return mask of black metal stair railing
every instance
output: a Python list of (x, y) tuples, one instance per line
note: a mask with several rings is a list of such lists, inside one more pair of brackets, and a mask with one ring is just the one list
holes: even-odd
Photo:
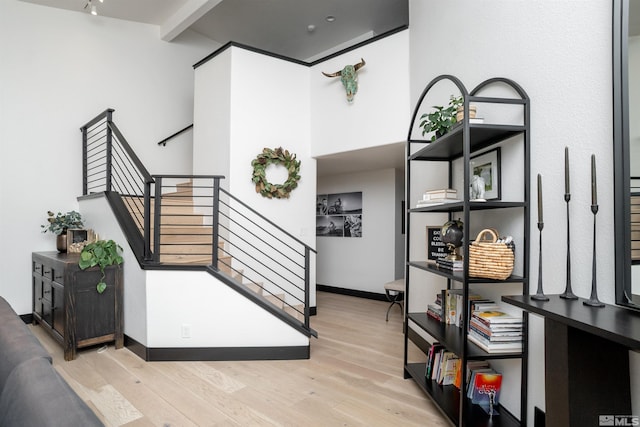
[(113, 109), (107, 109), (82, 127), (83, 145), (83, 195), (102, 192), (119, 194), (136, 235), (127, 237), (143, 240), (143, 253), (139, 260), (149, 266), (186, 269), (203, 268), (224, 278), (227, 283), (241, 288), (244, 293), (284, 315), (290, 323), (300, 322), (315, 336), (309, 325), (310, 306), (309, 295), (312, 248), (223, 189), (219, 184), (224, 177), (216, 175), (150, 175), (112, 120)]

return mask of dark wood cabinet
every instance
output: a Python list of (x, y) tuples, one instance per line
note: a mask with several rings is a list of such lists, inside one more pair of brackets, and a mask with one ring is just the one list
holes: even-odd
[(105, 273), (106, 290), (101, 294), (97, 292), (96, 285), (100, 280), (102, 274), (98, 268), (82, 270), (78, 266), (79, 254), (51, 252), (33, 252), (32, 257), (33, 321), (40, 324), (63, 346), (65, 360), (74, 360), (76, 353), (76, 349), (107, 342), (115, 342), (115, 348), (123, 348), (123, 282), (122, 265), (107, 267)]

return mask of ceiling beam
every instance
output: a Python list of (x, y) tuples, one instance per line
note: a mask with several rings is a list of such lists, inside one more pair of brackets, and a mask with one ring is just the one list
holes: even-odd
[(187, 29), (194, 23), (221, 2), (223, 0), (189, 0), (174, 14), (168, 18), (165, 22), (160, 25), (160, 38), (164, 41), (170, 42)]

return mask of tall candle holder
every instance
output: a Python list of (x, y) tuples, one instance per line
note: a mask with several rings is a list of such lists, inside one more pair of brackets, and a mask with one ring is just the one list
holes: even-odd
[(565, 190), (564, 199), (566, 203), (566, 214), (567, 236), (567, 249), (566, 272), (566, 287), (564, 292), (558, 296), (561, 298), (572, 300), (579, 299), (572, 291), (571, 284), (571, 265), (570, 242), (570, 226), (569, 203), (571, 198), (570, 191), (569, 162), (568, 147), (565, 147)]
[(595, 307), (604, 307), (605, 304), (599, 301), (597, 294), (596, 264), (596, 217), (598, 210), (598, 205), (591, 205), (591, 210), (593, 214), (594, 219), (593, 234), (593, 246), (592, 269), (592, 280), (591, 295), (588, 301), (583, 301), (584, 305)]
[(538, 281), (537, 290), (535, 295), (531, 296), (531, 299), (539, 301), (549, 301), (549, 298), (543, 293), (542, 276), (542, 231), (544, 227), (544, 222), (538, 222), (537, 224), (539, 232), (539, 261)]
[(594, 307), (604, 307), (605, 305), (598, 300), (597, 291), (596, 264), (596, 216), (598, 212), (597, 195), (596, 172), (595, 156), (591, 155), (591, 177), (592, 201), (591, 210), (593, 214), (593, 246), (592, 269), (592, 286), (590, 299), (586, 301), (582, 304)]
[(566, 202), (567, 222), (567, 246), (566, 277), (566, 287), (564, 292), (560, 296), (561, 298), (574, 300), (579, 298), (572, 292), (571, 283), (571, 270), (570, 247), (570, 229), (569, 208), (570, 194), (565, 194), (564, 197)]
[(542, 232), (544, 227), (543, 216), (542, 182), (541, 176), (539, 173), (537, 177), (538, 191), (538, 222), (537, 224), (539, 232), (539, 260), (538, 283), (537, 290), (535, 295), (531, 296), (531, 299), (539, 301), (549, 301), (548, 297), (544, 295), (543, 291), (542, 280)]

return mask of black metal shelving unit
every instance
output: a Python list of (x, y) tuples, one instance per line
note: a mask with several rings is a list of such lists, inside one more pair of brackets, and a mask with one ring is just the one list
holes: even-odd
[[(469, 288), (478, 283), (521, 283), (523, 296), (529, 294), (529, 268), (530, 132), (529, 128), (530, 108), (529, 98), (523, 89), (514, 81), (504, 78), (495, 78), (484, 81), (469, 93), (458, 78), (450, 75), (441, 75), (432, 80), (423, 91), (414, 110), (407, 139), (406, 188), (407, 209), (405, 213), (406, 234), (405, 309), (404, 334), (404, 377), (413, 379), (422, 390), (427, 394), (455, 426), (526, 426), (527, 402), (527, 385), (528, 313), (523, 311), (523, 351), (514, 353), (488, 353), (467, 339), (469, 324), (468, 314), (463, 316), (460, 327), (445, 324), (428, 316), (425, 310), (421, 312), (410, 312), (412, 292), (411, 269), (418, 269), (447, 279), (447, 287), (451, 289), (453, 281), (461, 283), (464, 306), (468, 306)], [(451, 219), (454, 214), (462, 215), (465, 228), (463, 247), (468, 247), (470, 240), (468, 232), (472, 211), (514, 209), (523, 219), (522, 244), (522, 275), (513, 275), (505, 280), (497, 280), (470, 278), (468, 262), (464, 261), (462, 272), (453, 272), (441, 269), (428, 261), (411, 259), (411, 216), (432, 213), (447, 213)], [(523, 201), (502, 200), (482, 202), (470, 201), (468, 191), (464, 191), (462, 201), (418, 208), (410, 208), (415, 204), (411, 199), (411, 165), (415, 162), (447, 162), (449, 171), (449, 186), (452, 187), (452, 162), (458, 159), (463, 161), (463, 189), (469, 189), (471, 175), (467, 166), (472, 154), (479, 154), (493, 145), (504, 142), (524, 144)], [(470, 360), (492, 360), (496, 359), (517, 359), (521, 361), (520, 414), (515, 416), (503, 407), (499, 408), (500, 415), (491, 418), (479, 407), (466, 398), (466, 363)], [(463, 98), (464, 118), (446, 134), (433, 141), (412, 138), (425, 95), (438, 83), (446, 80), (457, 86)], [(462, 365), (462, 382), (460, 390), (453, 386), (443, 386), (425, 378), (426, 363), (411, 363), (408, 359), (409, 341), (413, 342), (424, 351), (428, 348), (414, 328), (427, 334), (460, 357)], [(469, 122), (469, 106), (473, 104), (511, 104), (522, 108), (522, 124), (512, 125)], [(495, 86), (505, 86), (515, 93), (515, 97), (491, 97), (478, 95)], [(419, 282), (414, 286), (425, 286)]]

